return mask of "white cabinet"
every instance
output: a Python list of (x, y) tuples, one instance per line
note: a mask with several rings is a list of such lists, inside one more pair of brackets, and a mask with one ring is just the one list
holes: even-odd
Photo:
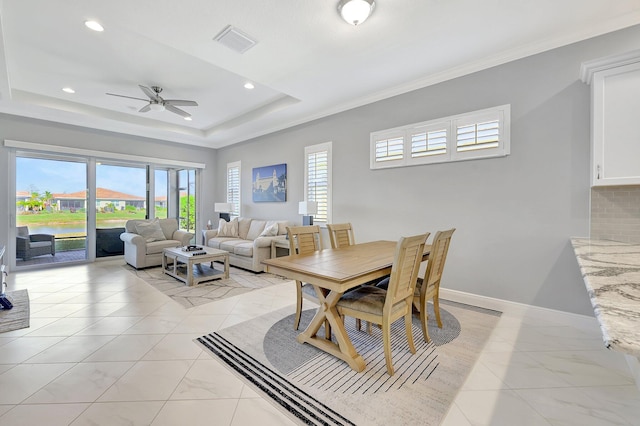
[(592, 186), (619, 185), (640, 185), (640, 50), (622, 55), (583, 63), (581, 72), (582, 80), (591, 84), (592, 92), (591, 103), (591, 132)]

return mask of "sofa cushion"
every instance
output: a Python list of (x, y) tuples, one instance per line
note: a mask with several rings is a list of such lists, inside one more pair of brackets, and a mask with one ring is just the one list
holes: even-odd
[(217, 236), (220, 237), (238, 237), (238, 220), (234, 219), (229, 222), (225, 221), (224, 219), (220, 219), (219, 224)]
[(220, 245), (225, 242), (232, 240), (236, 240), (239, 238), (231, 237), (224, 237), (218, 238), (220, 237), (216, 237), (209, 239), (207, 242), (207, 246), (208, 246), (212, 248), (220, 249)]
[(289, 226), (289, 222), (287, 221), (278, 221), (278, 227), (279, 227), (278, 231), (278, 235), (286, 235), (287, 233), (287, 226)]
[(233, 253), (237, 255), (249, 257), (253, 257), (253, 243), (250, 241), (245, 241), (241, 243), (234, 246), (234, 250)]
[(243, 239), (247, 239), (247, 235), (249, 231), (250, 225), (253, 219), (249, 218), (240, 217), (239, 219), (238, 217), (238, 234), (239, 238)]
[(250, 226), (249, 230), (247, 234), (246, 240), (250, 240), (252, 241), (259, 237), (263, 230), (264, 230), (266, 223), (266, 221), (253, 219)]
[(137, 233), (143, 237), (147, 243), (158, 241), (166, 240), (165, 234), (163, 232), (158, 219), (157, 218), (153, 220), (146, 222), (139, 222), (135, 224), (136, 233)]
[(227, 251), (231, 253), (235, 253), (235, 247), (240, 244), (249, 243), (253, 243), (246, 240), (236, 239), (230, 239), (228, 240), (220, 243), (219, 249)]
[(161, 228), (164, 235), (167, 240), (173, 239), (174, 232), (178, 230), (178, 221), (174, 218), (166, 218), (158, 220)]
[(153, 254), (157, 254), (162, 253), (164, 248), (178, 247), (180, 246), (180, 242), (176, 240), (162, 240), (158, 241), (150, 242), (146, 244), (146, 254), (148, 255)]
[(266, 236), (277, 236), (279, 231), (279, 226), (277, 222), (275, 221), (267, 221), (267, 222), (264, 229), (260, 235), (261, 237)]

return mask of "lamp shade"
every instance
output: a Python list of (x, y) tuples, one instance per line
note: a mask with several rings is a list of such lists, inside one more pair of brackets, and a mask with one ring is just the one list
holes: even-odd
[(220, 213), (228, 213), (232, 212), (232, 207), (233, 207), (231, 203), (214, 203), (214, 211)]
[(301, 201), (303, 202), (299, 202), (299, 214), (304, 215), (312, 215), (317, 213), (317, 202), (313, 201)]
[(375, 5), (375, 0), (341, 0), (338, 4), (338, 10), (343, 19), (350, 24), (355, 26), (360, 24), (366, 20), (370, 15)]

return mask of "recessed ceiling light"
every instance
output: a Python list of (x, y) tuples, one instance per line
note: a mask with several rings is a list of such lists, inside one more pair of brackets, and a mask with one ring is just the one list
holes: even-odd
[(244, 84), (244, 87), (247, 89), (254, 89), (255, 87), (253, 83), (249, 82), (248, 82)]
[(99, 32), (105, 31), (102, 25), (96, 21), (89, 20), (84, 23), (89, 29)]
[(67, 93), (71, 94), (75, 93), (75, 90), (69, 87), (64, 87), (62, 90)]
[(183, 118), (187, 121), (192, 121), (192, 117), (185, 117)]

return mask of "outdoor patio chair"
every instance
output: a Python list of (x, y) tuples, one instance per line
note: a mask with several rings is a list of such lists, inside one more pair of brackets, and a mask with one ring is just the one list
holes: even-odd
[(55, 257), (55, 235), (45, 234), (29, 234), (29, 230), (27, 226), (17, 226), (16, 249), (16, 257), (24, 260), (25, 261), (31, 259), (32, 257), (50, 254)]

